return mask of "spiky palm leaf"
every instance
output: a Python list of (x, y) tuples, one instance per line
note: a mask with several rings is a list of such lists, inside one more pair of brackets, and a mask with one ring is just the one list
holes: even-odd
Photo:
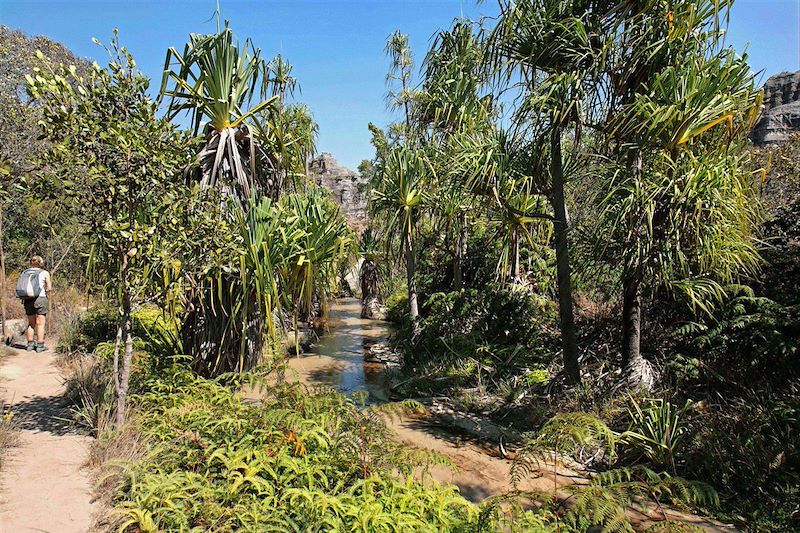
[[(257, 113), (274, 106), (278, 99), (277, 95), (267, 96), (268, 78), (268, 66), (249, 38), (241, 47), (234, 40), (233, 32), (227, 25), (221, 32), (209, 35), (191, 34), (182, 54), (173, 47), (167, 51), (161, 87), (161, 98), (169, 98), (168, 114), (171, 118), (182, 112), (189, 112), (195, 134), (203, 133), (206, 142), (198, 155), (196, 164), (200, 173), (200, 184), (205, 187), (222, 187), (245, 206), (252, 192), (267, 185), (256, 168), (253, 131), (246, 121)], [(255, 96), (261, 96), (261, 100), (251, 106)]]

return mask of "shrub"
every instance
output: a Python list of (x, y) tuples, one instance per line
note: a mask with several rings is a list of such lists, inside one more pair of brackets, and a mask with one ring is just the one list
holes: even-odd
[(797, 509), (800, 509), (800, 391), (796, 386), (779, 394), (761, 390), (754, 391), (736, 399), (724, 399), (712, 404), (704, 403), (696, 407), (690, 420), (692, 439), (687, 445), (685, 469), (694, 477), (707, 480), (729, 498), (723, 501), (726, 517), (746, 522), (750, 530), (780, 532), (796, 531)]
[(421, 330), (412, 347), (408, 358), (410, 362), (468, 357), (473, 357), (488, 364), (499, 364), (498, 356), (505, 353), (504, 361), (512, 350), (523, 350), (526, 363), (542, 363), (548, 359), (542, 325), (552, 318), (552, 304), (529, 291), (512, 285), (504, 287), (492, 286), (485, 290), (469, 289), (448, 293), (437, 293), (428, 298), (428, 311), (421, 323)]
[(640, 402), (629, 396), (630, 405), (628, 412), (631, 422), (629, 428), (621, 436), (621, 440), (639, 452), (650, 461), (658, 466), (671, 468), (672, 474), (676, 474), (676, 457), (688, 435), (688, 430), (686, 426), (685, 415), (692, 402), (688, 401), (681, 408), (661, 398), (647, 399)]
[(106, 341), (115, 337), (119, 320), (116, 309), (106, 304), (101, 303), (90, 309), (83, 314), (76, 317), (64, 327), (56, 349), (61, 353), (73, 353), (78, 352), (91, 353), (99, 343)]
[(73, 367), (70, 376), (66, 381), (64, 395), (71, 405), (71, 418), (74, 424), (90, 433), (96, 438), (112, 427), (114, 419), (114, 397), (110, 374), (104, 361), (98, 361), (93, 358), (85, 357), (78, 360)]
[(391, 293), (386, 300), (386, 308), (387, 310), (386, 317), (388, 321), (398, 324), (403, 321), (408, 312), (408, 299), (405, 288)]
[(0, 472), (2, 471), (4, 458), (6, 451), (18, 445), (19, 439), (19, 429), (14, 419), (14, 413), (10, 406), (0, 399)]
[[(242, 377), (227, 376), (215, 381), (201, 378), (182, 368), (174, 368), (147, 383), (147, 392), (132, 398), (145, 439), (153, 443), (151, 454), (116, 471), (117, 485), (114, 500), (115, 527), (123, 531), (178, 531), (201, 530), (224, 531), (372, 531), (496, 531), (500, 514), (494, 509), (483, 512), (460, 496), (456, 487), (420, 483), (409, 477), (419, 466), (438, 459), (430, 453), (399, 446), (390, 436), (380, 412), (391, 408), (366, 407), (331, 390), (312, 393), (300, 384), (265, 385), (261, 403), (245, 403), (235, 391)], [(532, 526), (524, 531), (554, 531), (539, 514), (521, 513), (518, 522)], [(392, 411), (418, 409), (417, 405), (408, 402)]]

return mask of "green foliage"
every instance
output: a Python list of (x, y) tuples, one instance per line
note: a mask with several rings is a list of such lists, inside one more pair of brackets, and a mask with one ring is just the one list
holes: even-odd
[(76, 361), (65, 384), (64, 396), (71, 404), (70, 408), (72, 423), (82, 430), (86, 431), (96, 438), (112, 428), (114, 417), (115, 402), (108, 360), (98, 360), (82, 357)]
[(6, 268), (12, 271), (23, 271), (32, 255), (41, 255), (51, 271), (57, 265), (58, 279), (82, 283), (86, 259), (76, 251), (87, 248), (87, 241), (80, 230), (78, 221), (60, 198), (51, 191), (38, 191), (36, 195), (27, 194), (22, 184), (24, 176), (34, 170), (40, 163), (38, 159), (49, 147), (49, 141), (41, 136), (38, 125), (43, 109), (29, 101), (26, 94), (26, 75), (32, 75), (34, 67), (42, 65), (36, 54), (37, 50), (53, 64), (63, 63), (75, 66), (83, 76), (92, 68), (87, 62), (77, 57), (60, 44), (43, 36), (28, 37), (19, 31), (0, 25), (0, 114), (3, 118), (0, 128), (0, 210), (3, 218), (2, 243)]
[(762, 531), (789, 532), (794, 530), (793, 517), (800, 502), (800, 404), (800, 391), (795, 384), (781, 391), (754, 389), (731, 399), (722, 397), (697, 409), (690, 420), (691, 436), (685, 447), (685, 470), (694, 477), (706, 480), (719, 488), (725, 498), (722, 507), (724, 517), (747, 523), (753, 530)]
[[(701, 362), (701, 368), (695, 373), (696, 379), (684, 379), (678, 383), (685, 388), (697, 383), (710, 384), (721, 390), (729, 389), (731, 381), (751, 386), (757, 383), (769, 383), (775, 387), (781, 387), (800, 375), (800, 367), (797, 356), (799, 347), (797, 341), (800, 330), (800, 316), (795, 308), (783, 306), (767, 298), (755, 296), (750, 288), (739, 287), (712, 315), (701, 322), (689, 322), (676, 330), (682, 341), (680, 348), (682, 357)], [(683, 372), (677, 361), (671, 367), (678, 372)]]
[(526, 440), (515, 459), (511, 469), (511, 480), (516, 484), (525, 478), (534, 475), (542, 475), (547, 471), (547, 467), (556, 468), (561, 464), (564, 456), (575, 454), (581, 449), (600, 450), (613, 457), (616, 452), (617, 435), (599, 418), (587, 413), (574, 412), (559, 414), (550, 419), (536, 434)]
[(387, 320), (394, 323), (401, 323), (403, 319), (407, 316), (408, 304), (408, 298), (405, 290), (401, 290), (399, 291), (395, 291), (388, 295), (385, 302), (387, 309)]
[[(220, 381), (201, 379), (184, 370), (176, 368), (147, 383), (146, 391), (134, 399), (139, 415), (137, 424), (153, 444), (151, 452), (138, 463), (111, 468), (118, 481), (113, 510), (120, 531), (188, 530), (195, 528), (217, 531), (410, 531), (494, 531), (496, 519), (483, 517), (484, 528), (477, 530), (478, 509), (459, 496), (455, 487), (425, 486), (407, 477), (418, 467), (437, 458), (398, 446), (392, 441), (380, 413), (373, 408), (361, 409), (358, 404), (334, 392), (319, 391), (312, 393), (300, 385), (264, 385), (261, 403), (248, 403)], [(415, 403), (379, 410), (404, 411), (419, 409)], [(543, 525), (543, 521), (528, 517), (526, 523)], [(532, 531), (550, 531), (543, 526)]]
[[(136, 65), (129, 53), (114, 40), (108, 70), (95, 65), (87, 80), (79, 76), (74, 66), (62, 66), (48, 71), (37, 68), (34, 76), (28, 77), (30, 95), (43, 107), (43, 119), (40, 123), (44, 134), (55, 144), (45, 157), (52, 167), (42, 178), (48, 187), (53, 187), (70, 200), (70, 204), (82, 221), (93, 242), (92, 264), (98, 275), (97, 282), (111, 294), (142, 291), (161, 252), (157, 245), (170, 225), (165, 217), (176, 200), (176, 177), (184, 155), (179, 143), (180, 136), (166, 120), (156, 118), (156, 104), (146, 96), (149, 80), (135, 70)], [(135, 274), (125, 279), (120, 278), (126, 266)]]
[[(529, 352), (541, 349), (542, 323), (547, 319), (548, 303), (526, 289), (512, 286), (494, 286), (484, 291), (472, 289), (448, 293), (438, 293), (430, 295), (425, 304), (426, 316), (421, 322), (420, 332), (414, 343), (410, 361), (430, 359), (439, 360), (453, 357), (476, 356), (481, 349), (500, 358), (504, 350), (519, 348)], [(544, 353), (537, 353), (541, 361), (544, 357)]]
[[(253, 146), (253, 130), (246, 122), (260, 111), (275, 105), (278, 95), (267, 96), (268, 84), (268, 66), (257, 49), (249, 39), (241, 47), (233, 40), (233, 32), (226, 24), (225, 29), (209, 35), (192, 34), (181, 55), (174, 47), (167, 51), (160, 94), (169, 97), (169, 117), (171, 118), (184, 111), (191, 113), (194, 135), (208, 133), (205, 146), (198, 155), (197, 164), (202, 174), (200, 181), (202, 187), (234, 187), (230, 190), (244, 205), (257, 187), (267, 187), (266, 179), (258, 179), (264, 176), (255, 172), (255, 152), (245, 146)], [(264, 99), (250, 107), (251, 102), (257, 90)], [(199, 130), (205, 119), (207, 132)], [(178, 68), (172, 69), (173, 61)]]
[(629, 429), (619, 436), (621, 441), (631, 446), (640, 452), (650, 461), (661, 467), (669, 467), (674, 475), (676, 472), (676, 457), (687, 437), (688, 430), (685, 419), (686, 413), (692, 402), (688, 401), (680, 408), (661, 398), (650, 399), (640, 403), (629, 395), (630, 406), (628, 411), (631, 421)]
[(634, 532), (626, 511), (638, 501), (643, 505), (649, 501), (658, 504), (662, 502), (688, 504), (698, 506), (716, 506), (719, 502), (717, 494), (708, 484), (696, 481), (690, 481), (664, 473), (657, 473), (645, 467), (640, 466), (632, 468), (620, 468), (600, 473), (593, 477), (587, 485), (579, 485), (569, 486), (566, 490), (574, 494), (575, 504), (566, 512), (565, 521), (572, 524), (577, 530), (590, 526), (602, 526), (604, 531), (623, 532)]
[(229, 211), (228, 226), (238, 232), (233, 235), (233, 247), (218, 265), (208, 265), (190, 278), (199, 302), (187, 313), (182, 325), (185, 342), (195, 356), (196, 367), (209, 374), (248, 370), (259, 362), (263, 349), (277, 332), (275, 315), (284, 311), (308, 321), (325, 312), (326, 302), (334, 292), (341, 263), (349, 256), (353, 241), (351, 232), (339, 210), (321, 190), (311, 189), (305, 192), (287, 195), (277, 204), (266, 198), (258, 200), (252, 198), (246, 211), (234, 207)]
[(118, 311), (112, 307), (101, 303), (74, 318), (70, 323), (66, 325), (59, 338), (57, 348), (60, 353), (73, 353), (78, 352), (91, 353), (99, 343), (114, 338), (118, 324)]
[(690, 504), (696, 506), (715, 506), (720, 503), (716, 492), (709, 484), (689, 480), (654, 471), (644, 466), (622, 467), (595, 473), (586, 484), (574, 484), (559, 488), (555, 475), (568, 457), (603, 452), (610, 460), (615, 457), (617, 443), (624, 442), (601, 419), (588, 413), (574, 412), (559, 414), (552, 418), (536, 433), (527, 439), (513, 463), (511, 473), (515, 485), (528, 476), (541, 476), (551, 469), (554, 475), (554, 485), (551, 496), (555, 501), (559, 490), (569, 493), (570, 497), (558, 504), (558, 508), (565, 507), (562, 520), (577, 531), (584, 531), (594, 526), (601, 526), (604, 531), (619, 532), (634, 532), (628, 514), (629, 509), (637, 503), (644, 507), (649, 500), (658, 505), (662, 502)]

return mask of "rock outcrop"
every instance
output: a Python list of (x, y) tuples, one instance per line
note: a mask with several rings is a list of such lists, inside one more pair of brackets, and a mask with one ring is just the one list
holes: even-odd
[(800, 71), (794, 73), (784, 72), (773, 76), (768, 79), (764, 87), (764, 97), (762, 115), (754, 127), (750, 135), (751, 140), (758, 145), (786, 141), (791, 133), (800, 131)]
[(340, 205), (343, 213), (347, 218), (351, 225), (360, 230), (366, 226), (367, 200), (367, 195), (365, 190), (367, 179), (342, 165), (329, 153), (323, 152), (311, 161), (309, 167), (309, 176), (316, 184), (325, 188), (329, 191), (333, 200)]

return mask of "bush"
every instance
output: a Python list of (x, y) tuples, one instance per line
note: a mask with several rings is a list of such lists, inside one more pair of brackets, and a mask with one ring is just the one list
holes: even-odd
[(686, 469), (692, 476), (709, 481), (728, 497), (723, 506), (729, 512), (726, 517), (746, 522), (752, 531), (786, 532), (796, 531), (798, 510), (800, 505), (800, 390), (796, 386), (778, 396), (764, 391), (753, 392), (744, 397), (699, 406), (690, 420), (692, 439), (688, 446)]
[[(76, 356), (71, 358), (65, 386), (65, 396), (71, 405), (72, 419), (75, 425), (97, 437), (110, 428), (113, 420), (115, 403), (111, 374), (118, 321), (118, 314), (114, 308), (104, 305), (98, 305), (72, 321), (61, 337), (58, 348), (60, 352)], [(133, 356), (130, 381), (131, 391), (141, 390), (143, 383), (162, 369), (175, 363), (176, 359), (173, 355), (179, 347), (178, 324), (168, 324), (162, 311), (154, 306), (144, 306), (132, 312)]]
[[(525, 353), (519, 359), (531, 364), (548, 362), (550, 350), (546, 347), (547, 341), (543, 335), (543, 324), (553, 320), (553, 307), (550, 302), (521, 287), (511, 286), (492, 286), (485, 290), (469, 289), (448, 293), (432, 294), (428, 300), (428, 312), (420, 322), (421, 330), (406, 359), (411, 363), (428, 360), (440, 360), (465, 356), (476, 358), (486, 364), (496, 364), (513, 350), (521, 350)], [(402, 338), (402, 331), (397, 338)]]
[(406, 288), (391, 293), (386, 300), (386, 317), (388, 321), (398, 324), (402, 323), (408, 312), (408, 300)]
[[(102, 343), (113, 342), (116, 337), (119, 320), (119, 315), (116, 309), (105, 304), (99, 304), (73, 320), (64, 330), (59, 341), (57, 350), (62, 353), (93, 353)], [(181, 352), (177, 323), (169, 325), (162, 310), (155, 306), (148, 305), (137, 309), (132, 313), (131, 322), (132, 334), (138, 349), (155, 356), (166, 356)]]
[(76, 317), (63, 328), (57, 347), (57, 351), (66, 354), (79, 352), (92, 353), (99, 343), (115, 338), (119, 320), (117, 310), (109, 305), (100, 303), (83, 314)]

